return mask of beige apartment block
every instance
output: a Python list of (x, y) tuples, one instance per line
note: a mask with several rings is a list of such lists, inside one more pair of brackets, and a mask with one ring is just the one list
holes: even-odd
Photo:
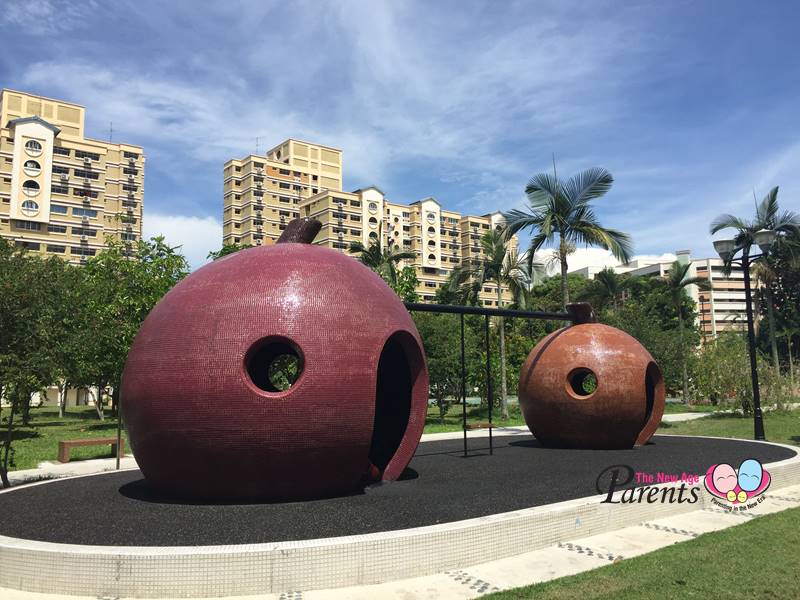
[[(480, 238), (490, 230), (502, 225), (502, 216), (498, 213), (481, 216), (463, 216), (459, 213), (443, 209), (437, 199), (427, 198), (407, 205), (388, 201), (378, 187), (369, 187), (351, 192), (329, 191), (321, 192), (300, 202), (300, 216), (317, 218), (323, 226), (314, 242), (346, 253), (352, 242), (360, 242), (367, 246), (378, 240), (382, 247), (414, 252), (414, 259), (401, 262), (400, 267), (413, 266), (419, 281), (417, 293), (423, 302), (434, 302), (437, 289), (443, 286), (454, 269), (467, 260), (473, 260), (482, 256)], [(497, 287), (493, 284), (486, 284), (479, 293), (484, 306), (497, 306)], [(507, 305), (512, 300), (508, 290), (502, 289), (502, 305)], [(512, 248), (516, 251), (517, 241), (515, 236), (512, 240)]]
[(223, 169), (223, 244), (269, 245), (275, 242), (288, 221), (298, 216), (298, 207), (301, 200), (325, 190), (340, 191), (342, 186), (341, 150), (335, 148), (289, 139), (270, 150), (264, 156), (249, 155), (241, 159), (233, 159), (226, 162)]
[[(368, 246), (377, 239), (383, 248), (392, 247), (414, 252), (415, 258), (399, 266), (414, 266), (419, 280), (418, 294), (423, 301), (431, 302), (454, 268), (464, 261), (481, 256), (480, 237), (503, 222), (501, 215), (467, 216), (443, 209), (437, 200), (428, 198), (409, 204), (396, 203), (388, 200), (381, 189), (372, 186), (350, 192), (342, 191), (342, 152), (338, 149), (289, 138), (262, 155), (253, 155), (227, 161), (224, 166), (223, 201), (223, 244), (269, 245), (275, 243), (288, 222), (297, 216), (317, 218), (323, 225), (314, 242), (347, 253), (351, 243), (356, 241)], [(496, 285), (485, 285), (480, 297), (486, 306), (497, 306)], [(512, 299), (507, 290), (503, 290), (503, 305)], [(516, 250), (516, 236), (511, 243)]]
[(141, 147), (128, 144), (107, 142), (85, 137), (84, 124), (85, 110), (83, 106), (4, 88), (0, 94), (0, 235), (33, 252), (61, 257), (73, 263), (82, 263), (105, 247), (108, 238), (129, 245), (141, 239), (145, 158)]

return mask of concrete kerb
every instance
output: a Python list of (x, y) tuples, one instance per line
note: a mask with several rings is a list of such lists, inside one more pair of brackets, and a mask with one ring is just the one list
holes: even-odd
[[(478, 518), (411, 529), (323, 539), (233, 546), (169, 547), (121, 547), (68, 545), (0, 537), (0, 587), (29, 591), (73, 595), (137, 597), (211, 597), (319, 589), (371, 584), (428, 575), (525, 553), (579, 537), (585, 537), (712, 506), (707, 494), (703, 492), (699, 504), (602, 504), (603, 494)], [(795, 447), (778, 444), (797, 453), (791, 458), (764, 466), (772, 475), (774, 489), (800, 483), (800, 458)], [(49, 564), (47, 577), (42, 577), (41, 564)], [(677, 483), (664, 483), (655, 487), (677, 487)], [(14, 488), (0, 493), (13, 493)]]

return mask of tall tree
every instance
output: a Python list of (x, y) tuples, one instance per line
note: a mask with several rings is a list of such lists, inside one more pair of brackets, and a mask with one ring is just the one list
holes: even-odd
[(393, 245), (382, 248), (380, 241), (380, 235), (370, 241), (369, 246), (364, 246), (363, 242), (351, 242), (347, 252), (359, 255), (358, 260), (383, 278), (391, 288), (397, 290), (398, 282), (398, 264), (404, 260), (413, 260), (417, 255), (411, 251), (404, 251)]
[[(731, 256), (741, 250), (744, 262), (748, 260), (755, 241), (755, 234), (764, 229), (776, 231), (781, 236), (777, 242), (778, 247), (782, 244), (793, 247), (795, 241), (800, 233), (800, 215), (791, 211), (781, 211), (778, 201), (779, 186), (774, 186), (764, 197), (760, 202), (756, 202), (754, 218), (748, 220), (731, 214), (721, 214), (710, 224), (710, 234), (715, 234), (725, 229), (733, 229), (737, 232), (734, 237), (735, 249)], [(774, 271), (770, 272), (768, 261), (760, 260), (768, 265), (756, 269), (756, 275), (761, 275), (761, 283), (767, 286), (768, 324), (770, 331), (770, 338), (773, 351), (773, 360), (777, 360), (777, 344), (775, 339), (774, 316), (772, 312), (773, 303), (772, 292), (772, 285), (778, 276)], [(730, 270), (731, 264), (730, 260), (724, 265)]]
[(627, 289), (629, 278), (623, 275), (616, 273), (613, 269), (606, 267), (596, 274), (595, 277), (578, 298), (590, 302), (596, 309), (601, 310), (611, 305), (612, 309), (617, 310), (622, 293)]
[(592, 207), (592, 201), (603, 196), (611, 187), (614, 178), (603, 168), (592, 168), (577, 174), (564, 182), (559, 180), (554, 168), (553, 174), (540, 173), (531, 178), (525, 190), (529, 206), (524, 210), (515, 209), (503, 214), (507, 222), (505, 233), (508, 237), (524, 229), (532, 229), (533, 235), (528, 253), (529, 261), (533, 260), (535, 253), (547, 244), (555, 246), (560, 263), (562, 303), (564, 307), (570, 302), (567, 280), (567, 258), (571, 250), (579, 244), (600, 247), (611, 251), (616, 258), (624, 262), (629, 261), (632, 253), (632, 243), (629, 235), (620, 231), (602, 227)]
[[(538, 278), (541, 272), (539, 265), (531, 261), (532, 269), (525, 269), (524, 261), (512, 247), (498, 228), (487, 232), (481, 238), (481, 252), (478, 256), (466, 260), (453, 270), (452, 277), (448, 280), (451, 286), (466, 287), (468, 293), (479, 292), (485, 283), (494, 283), (498, 309), (503, 307), (503, 288), (519, 291), (524, 288), (531, 277)], [(498, 324), (500, 352), (501, 400), (502, 417), (508, 420), (505, 330), (503, 317), (498, 317)]]
[(688, 403), (689, 396), (687, 358), (688, 350), (686, 342), (684, 319), (684, 310), (687, 286), (696, 285), (701, 290), (706, 290), (710, 288), (709, 280), (704, 277), (688, 276), (692, 265), (688, 262), (682, 263), (676, 260), (671, 266), (666, 276), (668, 295), (676, 312), (679, 326), (679, 336), (682, 360), (682, 384), (683, 402)]

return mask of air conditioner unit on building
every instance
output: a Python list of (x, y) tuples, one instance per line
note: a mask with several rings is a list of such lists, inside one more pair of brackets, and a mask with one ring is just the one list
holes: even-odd
[(126, 209), (129, 214), (132, 214), (133, 212), (133, 207), (129, 206)]
[(81, 264), (85, 264), (87, 262), (87, 258), (85, 256), (81, 256), (79, 260), (79, 261)]
[(136, 163), (136, 159), (135, 159), (131, 157), (128, 160), (130, 166), (134, 166)]
[(87, 225), (89, 224), (89, 218), (85, 216), (81, 219), (82, 224)]
[(82, 199), (83, 203), (89, 204), (91, 199), (90, 198), (89, 196), (83, 196)]
[(338, 231), (338, 237), (342, 238), (344, 235), (344, 233), (340, 231), (339, 233)]
[(263, 182), (259, 182), (261, 181), (257, 182), (256, 183), (257, 188), (262, 188), (263, 186)]
[(135, 181), (135, 175), (131, 174), (128, 174), (128, 180), (132, 182), (133, 181)]
[(60, 180), (63, 181), (68, 181), (69, 179), (69, 175), (64, 173), (60, 174)]
[(84, 184), (89, 185), (91, 183), (91, 179), (88, 177), (84, 177), (83, 182)]
[(84, 165), (85, 164), (89, 165), (92, 163), (92, 159), (89, 157), (87, 156), (83, 158)]
[(88, 236), (84, 235), (81, 235), (80, 237), (80, 241), (83, 242), (87, 242), (88, 240)]

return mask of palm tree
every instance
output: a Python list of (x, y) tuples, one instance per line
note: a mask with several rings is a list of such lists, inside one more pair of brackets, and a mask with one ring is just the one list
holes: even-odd
[(392, 245), (386, 248), (382, 248), (378, 237), (371, 239), (368, 247), (364, 246), (362, 242), (351, 242), (347, 252), (354, 254), (360, 254), (359, 259), (360, 262), (374, 271), (385, 280), (393, 289), (397, 282), (397, 264), (404, 260), (411, 260), (415, 258), (416, 254), (410, 251), (402, 251)]
[[(721, 214), (711, 223), (710, 231), (712, 235), (724, 229), (732, 228), (737, 230), (734, 240), (736, 249), (731, 254), (731, 258), (741, 249), (743, 262), (747, 262), (751, 248), (755, 243), (755, 234), (759, 231), (765, 229), (787, 235), (778, 237), (777, 243), (792, 243), (787, 238), (795, 240), (800, 236), (800, 215), (790, 211), (779, 212), (778, 197), (779, 187), (775, 185), (755, 208), (755, 217), (751, 220), (742, 219), (731, 214)], [(755, 275), (761, 283), (765, 285), (768, 314), (769, 335), (772, 348), (773, 358), (776, 369), (778, 365), (771, 291), (770, 286), (776, 275), (762, 259), (761, 264), (757, 266)], [(725, 264), (726, 269), (731, 269), (731, 263), (729, 259)]]
[(615, 311), (618, 306), (618, 300), (623, 293), (628, 288), (629, 282), (627, 277), (617, 274), (613, 269), (606, 267), (595, 275), (594, 279), (590, 285), (586, 287), (579, 297), (580, 300), (586, 300), (599, 310), (610, 304)]
[(570, 249), (581, 243), (610, 250), (617, 259), (624, 262), (629, 261), (632, 253), (632, 243), (629, 235), (620, 231), (603, 227), (599, 222), (591, 205), (591, 201), (604, 195), (611, 187), (614, 178), (603, 168), (592, 168), (577, 174), (565, 182), (559, 180), (555, 171), (552, 175), (544, 173), (537, 174), (528, 183), (526, 190), (529, 206), (524, 210), (515, 209), (503, 214), (507, 224), (505, 235), (510, 236), (524, 229), (532, 229), (534, 233), (528, 252), (528, 259), (533, 260), (534, 253), (547, 244), (555, 245), (560, 264), (563, 306), (570, 302), (567, 281), (567, 259)]
[(675, 308), (677, 314), (679, 327), (679, 336), (682, 356), (683, 402), (687, 404), (689, 395), (688, 386), (688, 376), (686, 356), (687, 351), (685, 345), (684, 326), (683, 303), (687, 286), (694, 285), (703, 291), (711, 288), (708, 279), (704, 277), (689, 277), (689, 271), (692, 264), (675, 261), (671, 266), (666, 276), (667, 289), (671, 302)]
[[(453, 270), (448, 283), (453, 291), (460, 289), (465, 296), (477, 296), (485, 283), (494, 283), (496, 287), (498, 309), (503, 305), (502, 286), (509, 288), (514, 293), (520, 295), (525, 288), (538, 280), (541, 275), (540, 264), (531, 261), (529, 266), (510, 246), (500, 229), (493, 229), (481, 236), (481, 255), (466, 260)], [(503, 419), (508, 419), (506, 362), (505, 357), (505, 334), (503, 318), (499, 317), (498, 322), (500, 345), (501, 395), (501, 413)]]

